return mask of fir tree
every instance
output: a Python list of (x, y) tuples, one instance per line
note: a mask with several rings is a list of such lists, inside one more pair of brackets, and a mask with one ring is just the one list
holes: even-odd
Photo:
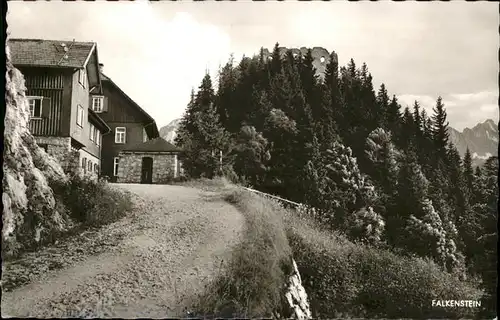
[(474, 172), (472, 164), (472, 157), (469, 148), (467, 147), (464, 157), (463, 162), (463, 168), (464, 178), (467, 190), (467, 194), (469, 198), (469, 202), (472, 203), (473, 201), (473, 197), (472, 199), (474, 187)]
[(387, 115), (389, 107), (389, 98), (388, 93), (386, 89), (385, 84), (382, 83), (379, 90), (377, 94), (376, 100), (377, 104), (377, 109), (373, 116), (375, 116), (374, 120), (379, 126), (380, 127), (385, 129), (386, 130), (390, 130), (388, 126), (388, 122)]
[(336, 55), (332, 52), (330, 59), (326, 67), (325, 74), (325, 79), (322, 88), (322, 99), (320, 105), (320, 109), (315, 117), (317, 124), (316, 131), (318, 135), (320, 144), (325, 145), (328, 143), (338, 139), (338, 123), (343, 123), (342, 114), (343, 116), (341, 97), (339, 83), (338, 63)]
[(409, 108), (407, 106), (404, 110), (403, 115), (401, 121), (401, 129), (399, 132), (399, 136), (397, 140), (398, 146), (402, 149), (407, 149), (410, 145), (414, 143), (414, 132), (415, 132), (414, 128), (415, 126), (413, 116)]
[(433, 122), (432, 135), (435, 148), (436, 160), (446, 160), (446, 151), (449, 141), (448, 124), (446, 111), (442, 102), (442, 98), (438, 97), (435, 108), (433, 108), (433, 112), (432, 121)]
[(400, 106), (395, 95), (392, 98), (391, 102), (390, 102), (385, 116), (387, 129), (389, 130), (394, 137), (396, 137), (400, 135), (400, 127), (401, 119)]

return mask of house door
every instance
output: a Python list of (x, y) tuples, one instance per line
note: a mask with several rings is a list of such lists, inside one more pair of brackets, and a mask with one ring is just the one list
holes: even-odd
[(142, 164), (141, 179), (141, 183), (144, 184), (151, 184), (152, 182), (153, 163), (153, 159), (150, 157), (145, 157), (143, 158), (142, 159)]

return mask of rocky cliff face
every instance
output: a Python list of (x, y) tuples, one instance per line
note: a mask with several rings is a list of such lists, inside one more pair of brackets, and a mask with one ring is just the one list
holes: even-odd
[(180, 118), (172, 121), (167, 125), (163, 127), (159, 130), (159, 136), (171, 143), (175, 143), (174, 142), (176, 135), (177, 130), (180, 124), (181, 119)]
[(64, 208), (60, 207), (56, 201), (52, 190), (48, 185), (53, 182), (66, 182), (67, 178), (58, 162), (53, 158), (47, 155), (43, 149), (39, 148), (30, 132), (28, 127), (29, 117), (29, 108), (25, 93), (24, 79), (20, 71), (14, 68), (10, 62), (10, 55), (8, 47), (6, 47), (7, 58), (6, 89), (5, 97), (6, 107), (4, 141), (3, 188), (2, 201), (4, 209), (2, 217), (3, 222), (2, 235), (2, 255), (7, 256), (26, 246), (34, 245), (53, 235), (55, 231), (62, 231), (68, 226), (69, 220)]
[(470, 128), (466, 128), (461, 132), (452, 128), (449, 129), (450, 140), (457, 148), (462, 157), (465, 153), (467, 148), (468, 147), (473, 157), (474, 163), (477, 165), (483, 164), (485, 160), (491, 156), (496, 156), (498, 152), (499, 133), (498, 126), (493, 120), (489, 119), (484, 122), (478, 124), (471, 129)]
[(301, 278), (295, 261), (292, 258), (292, 263), (293, 267), (292, 272), (289, 278), (285, 295), (288, 306), (293, 319), (301, 319), (299, 320), (311, 319), (312, 316), (307, 298), (306, 292), (301, 282)]

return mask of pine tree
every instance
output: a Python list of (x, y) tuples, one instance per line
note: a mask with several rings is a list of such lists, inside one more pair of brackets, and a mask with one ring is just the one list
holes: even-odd
[(401, 121), (401, 129), (399, 132), (399, 136), (397, 140), (398, 146), (402, 149), (409, 148), (410, 144), (414, 144), (414, 132), (415, 132), (414, 128), (415, 126), (413, 116), (409, 108), (407, 106), (404, 110), (403, 115)]
[(393, 95), (393, 97), (389, 105), (385, 116), (387, 128), (391, 133), (394, 137), (398, 137), (400, 134), (401, 115), (400, 110), (400, 106), (395, 95)]
[(382, 83), (379, 90), (377, 94), (376, 100), (377, 104), (377, 109), (375, 113), (375, 121), (378, 125), (380, 127), (386, 130), (391, 130), (388, 126), (388, 122), (387, 115), (389, 107), (389, 98), (388, 93), (386, 89), (385, 84)]
[[(375, 240), (386, 225), (381, 216), (373, 211), (373, 207), (377, 200), (377, 194), (374, 187), (364, 174), (360, 172), (356, 159), (353, 155), (351, 150), (335, 140), (325, 152), (318, 152), (311, 162), (310, 160), (306, 167), (309, 174), (309, 179), (305, 179), (308, 186), (316, 188), (315, 192), (317, 196), (312, 199), (314, 204), (323, 214), (323, 221), (332, 227), (347, 232), (352, 236)], [(365, 229), (373, 219), (379, 221), (370, 228), (375, 228), (370, 230)]]
[(415, 136), (415, 143), (419, 149), (422, 145), (423, 133), (423, 128), (424, 126), (423, 121), (421, 117), (420, 108), (418, 101), (415, 101), (414, 104), (413, 113)]
[(219, 75), (218, 88), (217, 92), (216, 105), (220, 120), (222, 125), (231, 132), (235, 132), (234, 124), (238, 122), (238, 115), (234, 120), (235, 116), (234, 113), (238, 111), (236, 105), (237, 93), (236, 91), (239, 80), (239, 76), (237, 71), (233, 66), (234, 61), (232, 55), (231, 57), (224, 67), (220, 70)]
[(394, 206), (387, 211), (391, 214), (387, 216), (387, 236), (390, 244), (398, 246), (406, 242), (404, 229), (409, 218), (412, 215), (420, 219), (424, 214), (422, 210), (422, 205), (428, 194), (429, 182), (423, 173), (417, 159), (413, 146), (411, 144), (404, 153), (402, 157), (398, 177), (396, 198), (393, 200)]
[(271, 76), (275, 76), (280, 73), (282, 69), (282, 65), (281, 56), (279, 48), (279, 43), (276, 43), (273, 49), (272, 56), (271, 54), (270, 70)]
[(220, 151), (227, 156), (230, 152), (230, 137), (221, 124), (219, 118), (215, 105), (214, 106), (215, 97), (210, 76), (206, 74), (202, 82), (196, 95), (192, 95), (190, 103), (181, 122), (176, 142), (183, 150), (180, 158), (183, 162), (183, 166), (188, 175), (192, 177), (198, 177), (203, 176), (211, 178), (218, 174), (226, 167), (231, 167), (230, 157), (226, 157), (226, 163), (220, 163)]
[(442, 98), (438, 97), (435, 108), (433, 108), (433, 114), (432, 119), (433, 125), (432, 132), (433, 140), (435, 148), (436, 160), (441, 160), (445, 161), (446, 157), (447, 148), (449, 141), (449, 137), (447, 116), (446, 111), (442, 102)]
[(474, 187), (474, 173), (472, 163), (472, 157), (469, 148), (467, 147), (464, 157), (463, 162), (463, 167), (464, 179), (466, 184), (468, 199), (469, 197), (469, 202), (472, 203), (473, 201), (473, 197), (472, 199)]
[(193, 88), (191, 92), (191, 97), (185, 112), (180, 122), (179, 129), (177, 130), (177, 134), (175, 138), (175, 145), (181, 146), (187, 143), (186, 139), (188, 139), (187, 135), (195, 130), (195, 119), (194, 117), (196, 112), (195, 99), (195, 94)]
[(343, 115), (341, 96), (339, 84), (339, 77), (337, 56), (332, 52), (330, 59), (326, 67), (324, 82), (322, 86), (322, 99), (320, 105), (321, 109), (316, 113), (322, 116), (314, 116), (317, 121), (316, 133), (318, 134), (319, 142), (324, 146), (328, 143), (338, 139), (338, 123), (343, 123), (342, 115)]
[(197, 111), (204, 111), (212, 107), (215, 101), (215, 96), (211, 78), (207, 72), (204, 77), (197, 93), (194, 100), (194, 104)]
[(418, 218), (413, 215), (410, 216), (406, 229), (409, 234), (406, 244), (409, 250), (423, 257), (430, 257), (445, 269), (450, 272), (455, 271), (463, 271), (464, 259), (463, 255), (458, 251), (453, 237), (452, 232), (447, 231), (446, 224), (435, 209), (432, 204), (427, 198), (422, 203), (422, 217)]

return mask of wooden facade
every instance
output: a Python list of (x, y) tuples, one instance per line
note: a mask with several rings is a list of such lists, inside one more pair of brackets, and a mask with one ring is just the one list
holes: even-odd
[[(109, 177), (111, 181), (115, 182), (117, 178), (115, 174), (115, 166), (114, 159), (119, 157), (121, 151), (133, 145), (152, 139), (157, 138), (159, 134), (155, 121), (116, 85), (107, 77), (103, 75), (102, 82), (103, 94), (106, 100), (106, 108), (99, 114), (111, 129), (111, 132), (103, 137), (103, 146), (101, 159), (102, 167), (102, 175)], [(126, 128), (125, 139), (125, 143), (116, 143), (115, 140), (116, 127)]]
[(34, 113), (29, 122), (29, 130), (45, 150), (61, 159), (72, 149), (79, 151), (82, 162), (91, 162), (92, 166), (100, 167), (102, 135), (110, 130), (106, 123), (97, 115), (89, 109), (90, 93), (102, 93), (96, 43), (73, 42), (33, 39), (10, 39), (8, 43), (13, 65), (24, 75), (26, 91), (25, 96), (30, 99), (30, 109), (34, 109)]
[(70, 89), (67, 85), (70, 81), (71, 75), (70, 71), (62, 69), (57, 70), (46, 68), (31, 68), (25, 67), (20, 69), (25, 78), (25, 84), (27, 89), (26, 96), (40, 96), (51, 100), (42, 107), (42, 117), (37, 119), (32, 119), (29, 124), (29, 128), (33, 135), (42, 136), (69, 136), (69, 131), (64, 132), (63, 127), (63, 113), (64, 105), (67, 105), (69, 101)]

